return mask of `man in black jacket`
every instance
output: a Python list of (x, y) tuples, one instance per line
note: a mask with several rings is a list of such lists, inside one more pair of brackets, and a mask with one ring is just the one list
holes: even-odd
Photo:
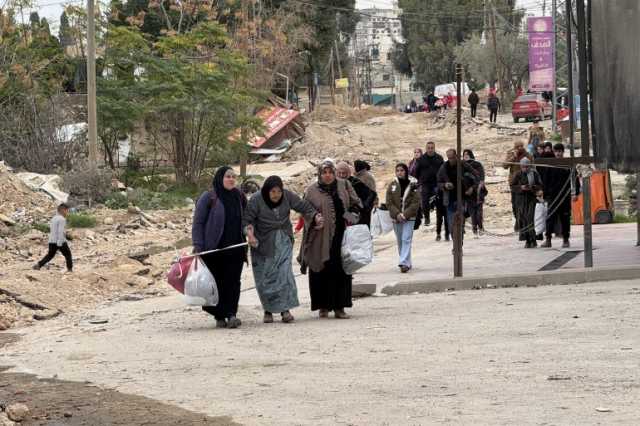
[[(548, 203), (550, 213), (547, 218), (546, 231), (545, 235), (546, 240), (541, 247), (552, 248), (552, 237), (559, 223), (563, 239), (563, 248), (570, 247), (571, 206), (572, 202), (571, 189), (571, 183), (572, 173), (571, 169), (554, 167), (544, 167), (540, 174), (543, 183), (545, 199)], [(565, 149), (563, 144), (559, 143), (553, 146), (553, 153), (556, 158), (563, 158)], [(574, 197), (578, 195), (580, 190), (580, 185), (579, 180), (575, 178), (576, 195)]]
[(417, 160), (415, 172), (419, 186), (420, 184), (422, 210), (425, 220), (425, 226), (430, 225), (430, 211), (433, 205), (437, 191), (438, 182), (437, 178), (437, 174), (444, 161), (443, 157), (436, 152), (435, 147), (435, 143), (431, 141), (427, 143), (425, 153)]
[(472, 90), (471, 94), (469, 95), (468, 100), (470, 106), (471, 112), (471, 117), (475, 118), (476, 117), (477, 107), (479, 103), (479, 97), (475, 90)]

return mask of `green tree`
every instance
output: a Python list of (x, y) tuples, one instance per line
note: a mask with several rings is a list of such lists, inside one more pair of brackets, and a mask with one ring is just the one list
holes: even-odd
[[(399, 6), (403, 9), (402, 22), (406, 53), (399, 55), (394, 63), (399, 71), (409, 75), (402, 63), (410, 63), (411, 72), (415, 78), (417, 86), (426, 91), (439, 84), (455, 81), (455, 48), (473, 35), (480, 35), (485, 29), (487, 38), (492, 29), (489, 24), (490, 7), (485, 8), (485, 0), (457, 0), (443, 1), (399, 0)], [(497, 17), (496, 31), (502, 33), (517, 32), (523, 13), (514, 7), (515, 2), (511, 0), (494, 0)]]

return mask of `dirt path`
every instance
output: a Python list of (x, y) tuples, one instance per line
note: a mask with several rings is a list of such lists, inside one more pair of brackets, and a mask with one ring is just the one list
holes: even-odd
[(119, 392), (144, 396), (189, 410), (216, 416), (228, 416), (242, 424), (616, 424), (638, 424), (640, 383), (638, 327), (640, 323), (637, 306), (640, 301), (640, 280), (585, 285), (493, 290), (357, 300), (352, 321), (318, 320), (304, 306), (296, 311), (297, 324), (262, 325), (258, 306), (242, 306), (240, 315), (246, 322), (240, 330), (219, 330), (197, 309), (185, 308), (177, 298), (161, 298), (133, 303), (117, 303), (95, 312), (110, 322), (93, 326), (76, 318), (60, 318), (28, 330), (21, 341), (2, 351), (0, 364), (15, 365), (18, 371), (80, 382), (87, 380)]

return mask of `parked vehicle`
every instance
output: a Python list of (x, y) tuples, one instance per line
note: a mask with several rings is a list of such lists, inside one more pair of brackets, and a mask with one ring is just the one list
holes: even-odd
[(529, 120), (536, 119), (543, 120), (547, 117), (550, 117), (552, 113), (552, 104), (543, 98), (542, 94), (525, 94), (520, 96), (513, 102), (512, 111), (513, 120), (516, 124), (521, 119)]

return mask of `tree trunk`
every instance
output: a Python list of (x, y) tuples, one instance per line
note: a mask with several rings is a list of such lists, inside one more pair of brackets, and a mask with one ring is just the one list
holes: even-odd
[(179, 183), (186, 183), (189, 181), (185, 141), (185, 119), (183, 113), (180, 112), (176, 114), (174, 126), (172, 131), (174, 142), (174, 161), (176, 180)]

